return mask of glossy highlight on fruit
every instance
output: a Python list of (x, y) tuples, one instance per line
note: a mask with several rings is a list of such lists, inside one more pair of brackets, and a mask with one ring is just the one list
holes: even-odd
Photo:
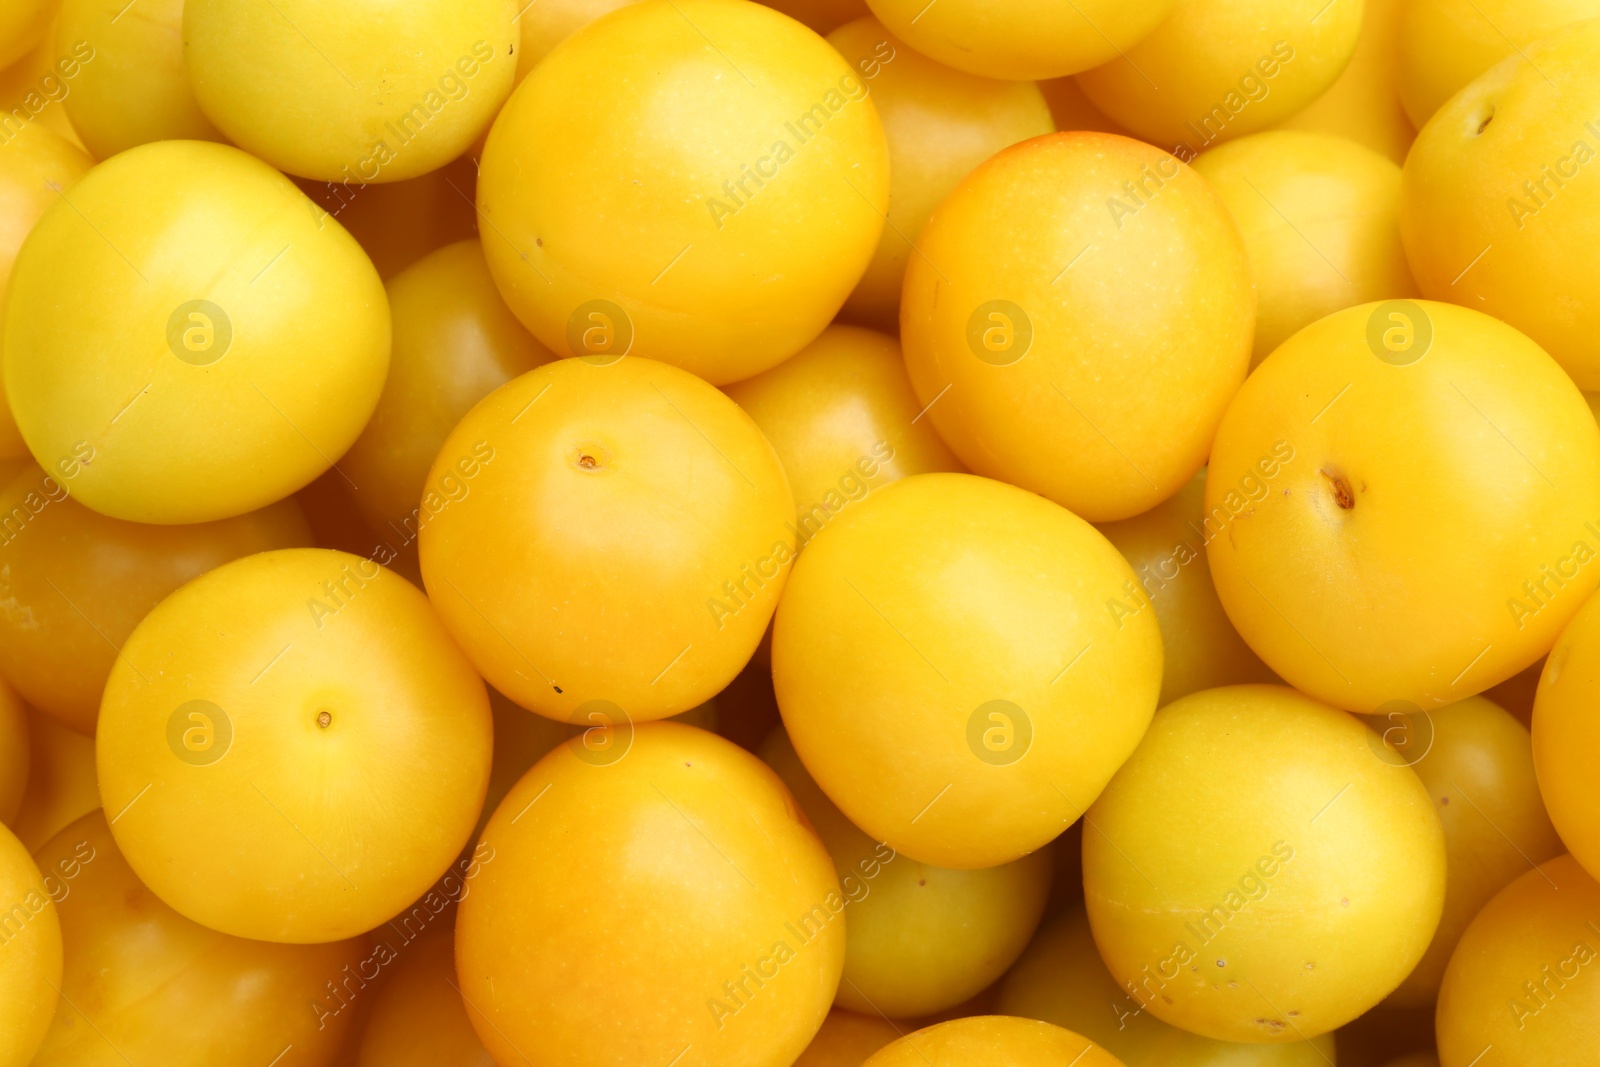
[[(323, 472), (355, 439), (376, 403), (387, 369), (390, 342), (387, 304), (376, 274), (356, 243), (277, 171), (235, 148), (203, 142), (165, 141), (132, 149), (95, 168), (46, 211), (21, 251), (11, 276), (4, 339), (5, 392), (31, 454), (83, 504), (115, 518), (159, 524), (196, 523), (242, 514), (283, 498)], [(63, 299), (72, 301), (72, 314), (57, 313)]]
[(1427, 791), (1404, 761), (1384, 759), (1382, 741), (1360, 721), (1283, 686), (1236, 686), (1194, 693), (1158, 711), (1145, 739), (1088, 813), (1084, 843), (1084, 886), (1089, 920), (1105, 962), (1135, 1010), (1218, 1041), (1287, 1043), (1315, 1038), (1355, 1018), (1392, 991), (1423, 955), (1439, 921), (1445, 891), (1446, 843)]
[(1219, 419), (1247, 370), (1256, 302), (1244, 243), (1226, 208), (1207, 183), (1169, 154), (1122, 136), (1078, 132), (1036, 138), (999, 153), (970, 174), (940, 205), (917, 241), (922, 254), (909, 261), (901, 310), (902, 341), (913, 386), (935, 427), (971, 470), (1039, 493), (1091, 521), (1116, 520), (1143, 512), (1176, 492), (1204, 462)]
[(1541, 657), (1600, 580), (1600, 434), (1580, 393), (1556, 364), (1527, 337), (1482, 313), (1448, 304), (1404, 300), (1363, 305), (1335, 313), (1297, 333), (1259, 366), (1233, 400), (1212, 448), (1206, 495), (1209, 561), (1219, 598), (1243, 638), (1279, 676), (1312, 697), (1368, 714), (1402, 701), (1406, 710), (1435, 709), (1504, 681)]
[[(97, 736), (98, 777), (119, 847), (142, 882), (179, 913), (219, 931), (260, 940), (305, 943), (341, 940), (379, 925), (425, 891), (465, 846), (479, 814), (490, 768), (492, 727), (484, 686), (451, 640), (422, 592), (372, 561), (321, 548), (260, 553), (223, 566), (179, 589), (146, 617), (129, 637), (108, 681)], [(229, 624), (240, 617), (258, 620), (251, 628)]]
[[(847, 904), (828, 856), (777, 777), (752, 755), (700, 729), (676, 723), (649, 723), (616, 735), (600, 748), (577, 738), (557, 748), (532, 768), (502, 802), (481, 840), (492, 855), (461, 905), (457, 929), (457, 969), (475, 1028), (498, 1062), (518, 1062), (519, 1049), (536, 1049), (552, 1062), (587, 1066), (679, 1060), (681, 1067), (787, 1067), (800, 1054), (827, 1014), (844, 960)], [(619, 988), (636, 994), (626, 1027), (617, 1025), (613, 998)], [(627, 954), (597, 951), (625, 935), (635, 949)]]
[(719, 385), (751, 376), (786, 359), (818, 335), (844, 302), (876, 250), (889, 195), (889, 151), (870, 93), (870, 78), (809, 30), (770, 9), (742, 0), (645, 0), (603, 17), (574, 34), (530, 73), (496, 120), (483, 153), (477, 200), (489, 266), (510, 308), (547, 347), (563, 355), (612, 358), (630, 353), (674, 364)]
[(664, 718), (691, 709), (723, 689), (751, 657), (767, 626), (794, 557), (793, 498), (773, 447), (737, 405), (703, 381), (666, 364), (631, 357), (615, 362), (563, 359), (523, 374), (479, 403), (450, 434), (432, 468), (421, 521), (421, 561), (429, 594), (454, 638), (492, 686), (534, 712), (583, 725)]
[(801, 553), (780, 606), (773, 634), (773, 677), (786, 729), (807, 771), (842, 812), (866, 834), (923, 863), (959, 868), (993, 867), (1036, 851), (1078, 819), (1140, 738), (1155, 707), (1161, 679), (1161, 640), (1157, 622), (1128, 565), (1099, 533), (1068, 511), (1014, 487), (969, 475), (926, 473), (881, 489), (826, 527)]

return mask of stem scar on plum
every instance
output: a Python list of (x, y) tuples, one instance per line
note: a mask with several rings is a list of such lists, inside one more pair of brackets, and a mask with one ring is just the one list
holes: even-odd
[(321, 709), (318, 713), (315, 720), (319, 728), (326, 729), (331, 725), (332, 719), (331, 712), (327, 709)]
[(1348, 511), (1355, 507), (1355, 496), (1349, 483), (1344, 476), (1328, 468), (1323, 468), (1319, 471), (1328, 481), (1333, 498), (1337, 506), (1342, 510)]

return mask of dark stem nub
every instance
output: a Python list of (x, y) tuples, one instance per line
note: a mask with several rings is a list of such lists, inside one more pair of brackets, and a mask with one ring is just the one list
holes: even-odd
[(331, 714), (328, 710), (324, 709), (318, 713), (316, 719), (317, 725), (321, 728), (328, 728), (331, 724), (332, 718)]
[(1476, 131), (1478, 135), (1481, 135), (1487, 127), (1493, 120), (1495, 116), (1495, 111), (1492, 106), (1487, 114), (1482, 119)]
[(581, 467), (585, 469), (595, 469), (598, 465), (597, 461), (591, 456), (587, 454), (580, 454), (578, 462)]
[(1342, 510), (1352, 510), (1355, 505), (1355, 498), (1349, 483), (1343, 476), (1327, 469), (1323, 469), (1320, 473), (1328, 479), (1335, 503)]

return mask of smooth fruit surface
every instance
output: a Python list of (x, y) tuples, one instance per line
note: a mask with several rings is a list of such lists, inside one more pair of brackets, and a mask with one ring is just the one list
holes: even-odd
[(1241, 229), (1257, 288), (1258, 306), (1252, 366), (1256, 365), (1295, 332), (1332, 312), (1369, 301), (1417, 296), (1401, 241), (1398, 221), (1401, 169), (1380, 155), (1340, 137), (1286, 130), (1258, 133), (1210, 150), (1195, 160), (1194, 169), (1212, 185)]
[(828, 40), (867, 80), (889, 144), (891, 178), (887, 218), (875, 256), (845, 306), (845, 314), (890, 331), (896, 327), (903, 279), (908, 261), (918, 255), (913, 243), (937, 205), (975, 167), (1009, 145), (1056, 130), (1048, 106), (1038, 88), (1029, 81), (1006, 81), (965, 73), (923, 56), (889, 33), (877, 19), (868, 17), (848, 23), (829, 34)]
[(922, 414), (906, 373), (899, 344), (892, 336), (857, 327), (835, 324), (799, 353), (773, 369), (725, 388), (725, 392), (753, 419), (779, 456), (796, 502), (794, 535), (801, 547), (841, 513), (876, 490), (912, 474), (962, 470), (962, 466)]
[(1364, 0), (1361, 28), (1352, 58), (1335, 83), (1307, 107), (1280, 124), (1280, 128), (1326, 133), (1351, 139), (1402, 165), (1416, 132), (1402, 107), (1397, 89), (1400, 23), (1409, 0)]
[(1141, 41), (1101, 66), (1078, 76), (1079, 85), (1099, 109), (1138, 135), (1188, 158), (1214, 143), (1255, 132), (1286, 120), (1312, 103), (1337, 80), (1355, 51), (1365, 6), (1362, 0), (1345, 0), (1331, 5), (1322, 0), (1178, 0), (1170, 16)]
[(109, 518), (70, 498), (64, 484), (32, 465), (0, 490), (0, 514), (9, 517), (0, 533), (0, 671), (34, 705), (81, 733), (93, 735), (105, 684), (122, 643), (149, 611), (181, 585), (222, 564), (257, 552), (312, 544), (312, 534), (300, 507), (289, 499), (244, 515), (196, 525), (156, 526)]
[(1368, 714), (1396, 701), (1427, 710), (1472, 695), (1516, 674), (1543, 655), (1600, 579), (1600, 530), (1590, 526), (1600, 515), (1600, 434), (1581, 394), (1548, 356), (1516, 330), (1479, 312), (1434, 302), (1394, 301), (1341, 310), (1296, 334), (1258, 367), (1232, 402), (1212, 449), (1207, 488), (1207, 521), (1220, 532), (1207, 544), (1212, 576), (1223, 605), (1246, 642), (1287, 682), (1327, 703)]
[(155, 608), (128, 638), (107, 685), (97, 736), (98, 778), (119, 846), (142, 881), (175, 910), (218, 931), (269, 941), (318, 942), (343, 939), (377, 926), (420, 895), (460, 852), (478, 817), (490, 768), (492, 731), (486, 691), (418, 589), (371, 561), (322, 548), (261, 553), (220, 567), (183, 587)]
[(512, 378), (555, 357), (527, 333), (496, 293), (478, 240), (453, 243), (430, 254), (389, 281), (386, 287), (393, 324), (393, 344), (389, 375), (372, 418), (339, 465), (355, 487), (353, 494), (368, 525), (398, 541), (414, 539), (419, 529), (428, 474), (451, 430), (479, 400)]
[(1584, 1067), (1593, 1061), (1594, 1020), (1600, 1016), (1600, 983), (1585, 981), (1600, 959), (1600, 935), (1594, 931), (1600, 911), (1600, 885), (1569, 856), (1561, 856), (1525, 873), (1495, 896), (1477, 915), (1460, 940), (1444, 977), (1437, 1009), (1438, 1054), (1442, 1067), (1467, 1067), (1492, 1047), (1493, 1062), (1507, 1067)]
[(1528, 730), (1508, 713), (1484, 697), (1472, 697), (1422, 716), (1415, 714), (1376, 715), (1369, 721), (1398, 759), (1412, 766), (1431, 796), (1445, 836), (1448, 867), (1444, 908), (1438, 929), (1424, 957), (1385, 1003), (1394, 1007), (1425, 1007), (1433, 1004), (1455, 945), (1473, 918), (1496, 893), (1533, 865), (1565, 851), (1541, 799)]
[(1361, 721), (1282, 686), (1236, 686), (1195, 693), (1158, 711), (1145, 739), (1089, 812), (1084, 842), (1084, 884), (1088, 917), (1107, 967), (1140, 1008), (1175, 1026), (1224, 1042), (1295, 1042), (1317, 1037), (1355, 1018), (1389, 994), (1422, 956), (1439, 922), (1447, 877), (1445, 840), (1425, 787), (1405, 763), (1381, 758), (1382, 742)]
[(185, 0), (140, 0), (137, 14), (131, 14), (125, 0), (63, 0), (55, 33), (58, 43), (83, 42), (93, 49), (93, 61), (85, 64), (62, 102), (75, 130), (94, 157), (102, 160), (134, 146), (158, 140), (224, 140), (223, 136), (205, 116), (195, 97), (184, 60), (182, 26)]
[(831, 1010), (817, 1033), (792, 1067), (860, 1067), (869, 1056), (903, 1035), (896, 1026), (880, 1016), (859, 1014), (841, 1009)]
[(1248, 258), (1237, 227), (1207, 183), (1169, 154), (1128, 138), (1080, 131), (1037, 138), (1003, 151), (973, 171), (938, 208), (917, 241), (922, 254), (909, 262), (901, 311), (902, 340), (913, 385), (936, 428), (970, 469), (1041, 494), (1092, 521), (1115, 520), (1143, 512), (1178, 490), (1204, 462), (1217, 423), (1247, 369), (1256, 309)]
[(1595, 0), (1407, 0), (1399, 26), (1398, 92), (1411, 122), (1420, 129), (1456, 93), (1507, 57), (1525, 51), (1529, 45), (1573, 22), (1600, 16), (1600, 3)]
[(1025, 80), (1061, 77), (1104, 64), (1151, 33), (1174, 7), (1174, 0), (1080, 0), (1064, 5), (1044, 0), (1015, 0), (1002, 6), (977, 0), (947, 0), (935, 6), (914, 0), (868, 0), (874, 14), (896, 34), (919, 51), (950, 67), (991, 78)]
[(0, 825), (0, 899), (6, 902), (7, 909), (0, 939), (0, 1067), (27, 1067), (50, 1026), (62, 978), (62, 934), (52, 887), (13, 833)]
[(1062, 508), (1012, 486), (964, 474), (926, 474), (884, 488), (831, 524), (801, 553), (776, 617), (772, 657), (777, 697), (790, 738), (810, 774), (844, 814), (867, 834), (924, 863), (961, 868), (993, 867), (1036, 851), (1078, 818), (1137, 743), (1155, 707), (1161, 679), (1161, 640), (1157, 621), (1126, 562), (1095, 529)]
[(1516, 326), (1549, 352), (1583, 390), (1600, 389), (1600, 183), (1587, 180), (1600, 153), (1600, 66), (1593, 59), (1600, 42), (1600, 20), (1590, 19), (1545, 38), (1491, 68), (1441, 107), (1420, 133), (1406, 163), (1401, 204), (1401, 229), (1412, 271), (1424, 295), (1469, 306)]
[(720, 692), (749, 660), (767, 626), (794, 557), (793, 500), (779, 460), (757, 427), (731, 400), (699, 379), (665, 364), (632, 357), (611, 363), (566, 358), (530, 371), (490, 395), (468, 414), (446, 440), (430, 476), (420, 544), (426, 587), (446, 624), (488, 682), (519, 703), (550, 718), (592, 724), (591, 714), (645, 721), (684, 712)]
[(1318, 1067), (1334, 1061), (1335, 1040), (1332, 1035), (1286, 1044), (1247, 1044), (1217, 1041), (1171, 1026), (1141, 1008), (1140, 1001), (1115, 981), (1102, 961), (1081, 902), (1073, 904), (1070, 910), (1048, 921), (1002, 984), (995, 1009), (1005, 1014), (1042, 1020), (1085, 1035), (1131, 1067)]
[(1092, 1042), (1075, 1033), (1039, 1021), (1000, 1016), (975, 1016), (944, 1022), (904, 1036), (868, 1059), (863, 1067), (915, 1067), (932, 1063), (939, 1067), (1055, 1067), (1066, 1062), (1085, 1067), (1123, 1067), (1120, 1061)]
[[(65, 957), (60, 1000), (51, 1028), (33, 1062), (36, 1067), (126, 1067), (128, 1063), (197, 1067), (278, 1059), (283, 1067), (322, 1067), (333, 1063), (352, 1015), (322, 1016), (314, 1006), (361, 964), (363, 944), (354, 940), (323, 945), (279, 945), (233, 937), (206, 928), (174, 912), (141, 883), (118, 849), (102, 812), (94, 811), (65, 828), (39, 850), (37, 859), (58, 902)], [(353, 982), (345, 993), (361, 995)]]
[[(574, 738), (536, 764), (502, 802), (478, 846), (493, 853), (461, 906), (457, 929), (457, 969), (475, 1028), (497, 1061), (592, 1067), (629, 1067), (679, 1058), (680, 1067), (787, 1067), (801, 1053), (829, 1010), (845, 955), (845, 901), (829, 858), (777, 776), (744, 750), (692, 726), (653, 723), (610, 733), (603, 746)], [(615, 997), (631, 1004), (627, 1026), (616, 1026)], [(620, 943), (631, 947), (623, 953), (602, 950)]]
[(836, 1003), (844, 1009), (902, 1019), (943, 1012), (978, 994), (1001, 976), (1027, 945), (1043, 911), (1051, 887), (1052, 857), (1045, 849), (1007, 864), (975, 870), (956, 870), (923, 864), (874, 841), (849, 821), (808, 775), (782, 729), (771, 735), (757, 754), (783, 779), (829, 851), (849, 902), (845, 963)]
[(781, 14), (744, 0), (647, 0), (612, 13), (582, 28), (529, 74), (496, 120), (483, 153), (478, 195), (489, 267), (512, 310), (547, 347), (563, 355), (613, 358), (630, 352), (680, 366), (717, 385), (739, 380), (778, 364), (814, 338), (834, 316), (875, 253), (889, 195), (889, 151), (863, 74), (812, 32)]
[(1563, 632), (1553, 648), (1540, 678), (1533, 711), (1533, 751), (1539, 786), (1549, 816), (1573, 857), (1593, 874), (1600, 871), (1600, 789), (1586, 765), (1583, 754), (1600, 741), (1600, 729), (1593, 714), (1594, 702), (1600, 694), (1600, 604), (1591, 599)]
[(18, 257), (10, 282), (4, 341), (5, 393), (34, 458), (83, 504), (112, 517), (152, 523), (194, 523), (238, 515), (273, 502), (309, 483), (351, 445), (378, 399), (390, 355), (388, 309), (377, 275), (356, 242), (274, 169), (232, 147), (194, 141), (166, 141), (134, 148), (96, 167), (44, 213)]
[(1204, 502), (1206, 473), (1204, 469), (1169, 499), (1141, 515), (1097, 527), (1135, 570), (1139, 584), (1156, 611), (1165, 655), (1159, 706), (1198, 690), (1225, 685), (1273, 681), (1277, 679), (1243, 641), (1224, 612), (1210, 575), (1205, 545), (1222, 530), (1206, 516)]
[(349, 185), (394, 181), (425, 174), (460, 156), (486, 127), (514, 84), (517, 36), (515, 0), (422, 0), (398, 6), (385, 0), (270, 0), (186, 0), (183, 12), (183, 54), (195, 95), (207, 117), (234, 143), (291, 174)]
[(378, 994), (364, 1025), (357, 1067), (496, 1067), (473, 1028), (455, 975), (453, 927), (441, 923), (431, 927), (425, 936), (407, 946), (389, 980)]
[(20, 59), (44, 37), (55, 11), (55, 5), (48, 0), (6, 0), (0, 7), (0, 67), (7, 67)]
[[(15, 134), (0, 141), (0, 298), (6, 293), (17, 254), (25, 238), (49, 206), (55, 203), (63, 192), (92, 167), (94, 161), (82, 150), (36, 122), (24, 124)], [(6, 401), (4, 385), (0, 381), (0, 458), (27, 457), (28, 452)]]
[(519, 82), (559, 44), (574, 33), (599, 17), (637, 0), (540, 0), (521, 9), (517, 18), (520, 47), (517, 54), (517, 78)]

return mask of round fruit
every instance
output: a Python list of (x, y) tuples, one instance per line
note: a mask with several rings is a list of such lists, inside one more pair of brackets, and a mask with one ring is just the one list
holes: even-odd
[(234, 143), (287, 172), (348, 186), (405, 179), (433, 171), (464, 153), (493, 118), (515, 81), (518, 4), (513, 0), (413, 0), (400, 9), (387, 0), (186, 0), (182, 19), (184, 55), (195, 95), (207, 117)]
[(451, 430), (478, 401), (508, 380), (555, 357), (527, 333), (496, 293), (478, 240), (454, 243), (431, 253), (386, 284), (393, 327), (393, 343), (389, 374), (374, 414), (339, 466), (355, 486), (354, 496), (367, 523), (394, 542), (410, 543), (417, 537), (428, 473)]
[(57, 1009), (57, 995), (62, 979), (62, 932), (51, 886), (12, 831), (0, 826), (0, 903), (6, 910), (0, 940), (0, 1067), (25, 1067), (31, 1063)]
[(1347, 309), (1319, 321), (1288, 340), (1252, 374), (1227, 411), (1212, 449), (1206, 497), (1208, 521), (1216, 530), (1207, 550), (1218, 595), (1240, 634), (1276, 674), (1311, 696), (1354, 711), (1372, 712), (1402, 701), (1412, 710), (1439, 707), (1494, 686), (1540, 658), (1600, 580), (1600, 567), (1586, 567), (1599, 551), (1600, 433), (1580, 393), (1549, 357), (1517, 331), (1479, 312), (1432, 302), (1392, 301)]
[(1248, 259), (1237, 227), (1210, 186), (1172, 156), (1129, 138), (1096, 133), (1061, 133), (1015, 145), (975, 169), (938, 208), (917, 241), (922, 254), (909, 262), (901, 311), (902, 339), (912, 383), (941, 435), (970, 469), (1036, 491), (1093, 522), (1120, 519), (1143, 512), (1176, 492), (1205, 461), (1217, 423), (1248, 368), (1255, 304)]
[(4, 382), (13, 413), (31, 452), (82, 504), (113, 517), (151, 523), (194, 523), (237, 515), (276, 501), (310, 482), (351, 445), (378, 399), (390, 355), (388, 309), (377, 275), (355, 242), (274, 169), (232, 147), (193, 141), (164, 141), (130, 150), (97, 167), (45, 212), (19, 255), (11, 278), (4, 336)]
[(1079, 85), (1098, 108), (1136, 134), (1187, 159), (1216, 142), (1265, 129), (1291, 117), (1321, 96), (1339, 77), (1354, 52), (1362, 23), (1363, 3), (1320, 0), (1177, 0), (1170, 16), (1142, 40), (1103, 65), (1078, 76)]
[(376, 998), (365, 1023), (356, 1067), (496, 1067), (474, 1030), (455, 975), (453, 927), (440, 923), (407, 949)]
[(1401, 169), (1380, 155), (1338, 136), (1282, 130), (1252, 135), (1208, 151), (1193, 162), (1194, 169), (1211, 183), (1240, 227), (1256, 283), (1259, 302), (1252, 365), (1256, 365), (1295, 332), (1330, 313), (1367, 301), (1416, 296), (1397, 223), (1401, 181)]
[(64, 953), (60, 1006), (32, 1067), (117, 1067), (150, 1063), (186, 1067), (265, 1062), (279, 1055), (277, 1067), (323, 1067), (333, 1063), (353, 1015), (316, 1010), (320, 1003), (334, 999), (330, 985), (353, 997), (361, 992), (346, 976), (364, 971), (360, 942), (289, 946), (233, 937), (207, 929), (173, 911), (142, 884), (119, 851), (102, 812), (96, 810), (63, 829), (38, 851), (38, 860), (58, 905)]
[(1409, 5), (1408, 0), (1364, 0), (1362, 25), (1351, 60), (1334, 84), (1312, 103), (1279, 127), (1342, 136), (1363, 145), (1401, 165), (1416, 134), (1401, 104), (1397, 90), (1400, 23), (1403, 9)]
[(1399, 94), (1411, 122), (1419, 129), (1457, 92), (1507, 57), (1524, 54), (1529, 45), (1573, 22), (1600, 16), (1600, 3), (1595, 0), (1407, 0), (1401, 22), (1396, 67)]
[(1009, 145), (1056, 130), (1047, 104), (1036, 86), (1028, 81), (1003, 81), (967, 74), (927, 58), (893, 37), (875, 18), (856, 20), (831, 32), (828, 39), (868, 82), (888, 140), (892, 175), (887, 220), (870, 266), (845, 305), (846, 314), (891, 331), (896, 328), (903, 280), (908, 260), (918, 254), (913, 243), (937, 205), (975, 167)]
[(519, 44), (517, 55), (517, 78), (519, 82), (560, 43), (597, 18), (637, 0), (540, 0), (522, 7), (517, 17)]
[(1591, 873), (1600, 872), (1600, 788), (1585, 756), (1600, 740), (1600, 724), (1596, 724), (1593, 708), (1600, 695), (1600, 601), (1591, 599), (1570, 623), (1552, 649), (1539, 682), (1533, 713), (1533, 752), (1540, 791), (1549, 816), (1573, 857)]
[(1288, 1044), (1245, 1044), (1217, 1041), (1171, 1026), (1142, 1009), (1139, 1002), (1110, 975), (1100, 957), (1082, 903), (1073, 903), (1070, 911), (1047, 922), (1002, 984), (995, 1009), (1006, 1014), (1042, 1020), (1085, 1035), (1131, 1067), (1322, 1067), (1334, 1061), (1335, 1040), (1332, 1034)]
[(487, 681), (513, 700), (548, 717), (591, 724), (593, 714), (642, 721), (670, 716), (702, 703), (724, 688), (749, 660), (769, 622), (796, 546), (790, 530), (794, 504), (778, 458), (747, 415), (707, 383), (665, 364), (629, 357), (612, 364), (566, 358), (528, 372), (484, 399), (453, 431), (438, 455), (423, 502), (420, 547), (424, 578), (441, 617)]
[(0, 68), (7, 67), (19, 60), (44, 37), (55, 12), (55, 5), (48, 0), (5, 0), (0, 6)]
[[(1586, 981), (1600, 962), (1600, 935), (1594, 930), (1600, 910), (1600, 885), (1570, 856), (1560, 856), (1531, 869), (1502, 890), (1476, 916), (1460, 940), (1444, 977), (1437, 1009), (1438, 1054), (1442, 1067), (1470, 1067), (1474, 1060), (1503, 1067), (1582, 1067), (1593, 1059), (1595, 1019), (1600, 1016), (1600, 983)], [(1483, 1055), (1492, 1046), (1492, 1061)]]
[(972, 1016), (938, 1024), (900, 1038), (868, 1059), (862, 1067), (924, 1067), (931, 1062), (939, 1067), (1056, 1067), (1066, 1063), (1078, 1067), (1124, 1067), (1120, 1061), (1099, 1046), (1077, 1034), (1043, 1022), (1002, 1016)]
[(176, 911), (217, 931), (268, 941), (318, 942), (342, 939), (377, 926), (420, 895), (466, 845), (484, 797), (491, 759), (491, 718), (483, 685), (416, 587), (369, 560), (319, 548), (261, 553), (220, 567), (183, 587), (150, 612), (129, 637), (107, 683), (97, 736), (98, 780), (119, 846), (142, 881)]
[(1151, 33), (1174, 8), (1174, 0), (1078, 0), (1064, 5), (1047, 0), (1013, 0), (1001, 6), (979, 0), (945, 0), (936, 6), (923, 0), (867, 0), (875, 15), (913, 48), (952, 68), (992, 78), (1032, 80), (1065, 76), (1108, 62)]
[(836, 1002), (842, 1008), (903, 1019), (943, 1012), (973, 997), (997, 980), (1024, 950), (1039, 921), (1050, 891), (1053, 859), (1048, 848), (1001, 866), (972, 870), (954, 870), (920, 863), (876, 842), (848, 821), (808, 775), (783, 730), (777, 729), (757, 753), (782, 777), (828, 850), (849, 903), (845, 964)]
[(893, 337), (857, 327), (833, 324), (802, 351), (776, 367), (724, 390), (755, 422), (779, 456), (797, 504), (793, 535), (801, 548), (841, 512), (876, 489), (913, 474), (963, 469), (929, 422), (919, 418), (919, 405), (907, 378), (899, 344)]
[(1127, 563), (1095, 529), (1062, 508), (1012, 486), (963, 474), (925, 474), (882, 489), (831, 523), (800, 555), (775, 621), (772, 658), (777, 697), (790, 738), (810, 774), (849, 819), (869, 836), (923, 863), (958, 868), (994, 867), (1038, 850), (1079, 817), (1139, 741), (1155, 708), (1162, 674), (1159, 626)]
[[(568, 741), (535, 765), (502, 802), (479, 845), (492, 855), (461, 904), (456, 935), (458, 973), (474, 1027), (498, 1063), (512, 1063), (531, 1048), (550, 1061), (573, 1065), (678, 1063), (680, 1067), (788, 1067), (821, 1025), (837, 986), (845, 952), (845, 901), (827, 854), (775, 774), (743, 750), (697, 728), (670, 722), (608, 732), (607, 744)], [(627, 1025), (617, 1025), (618, 996), (628, 1005)]]
[(300, 507), (290, 499), (247, 514), (197, 525), (155, 526), (105, 517), (70, 498), (63, 483), (33, 466), (0, 491), (0, 603), (0, 670), (31, 704), (81, 733), (93, 735), (106, 680), (123, 642), (149, 611), (181, 585), (222, 564), (261, 551), (312, 544), (312, 534)]
[(888, 200), (889, 150), (866, 83), (829, 44), (785, 16), (744, 0), (645, 0), (587, 25), (533, 70), (496, 120), (483, 153), (477, 194), (489, 267), (510, 307), (544, 345), (564, 355), (612, 358), (631, 352), (685, 368), (715, 384), (736, 381), (774, 366), (810, 342), (834, 316), (875, 253)]
[(1383, 743), (1357, 719), (1280, 686), (1237, 686), (1195, 693), (1161, 709), (1139, 747), (1086, 816), (1084, 883), (1088, 917), (1108, 968), (1138, 1007), (1175, 1026), (1224, 1042), (1295, 1042), (1317, 1037), (1357, 1017), (1395, 988), (1424, 954), (1440, 918), (1446, 878), (1446, 844), (1426, 789), (1404, 761), (1384, 759)]
[(1600, 389), (1600, 182), (1589, 181), (1586, 168), (1600, 156), (1600, 139), (1586, 127), (1600, 117), (1600, 21), (1581, 22), (1521, 50), (1472, 82), (1439, 110), (1420, 133), (1406, 163), (1401, 200), (1401, 229), (1412, 271), (1424, 295), (1463, 304), (1512, 324), (1546, 349), (1584, 390)]
[(138, 145), (160, 140), (224, 140), (199, 107), (184, 60), (182, 28), (184, 0), (140, 0), (137, 12), (131, 12), (127, 0), (63, 0), (55, 37), (60, 42), (81, 42), (93, 51), (93, 60), (83, 64), (62, 104), (80, 138), (94, 156), (101, 160)]
[(1206, 544), (1221, 531), (1209, 520), (1204, 508), (1205, 468), (1182, 489), (1163, 503), (1134, 518), (1099, 525), (1098, 529), (1128, 561), (1155, 610), (1165, 654), (1159, 707), (1192, 692), (1224, 685), (1276, 681), (1276, 677), (1240, 638), (1218, 600), (1206, 555)]
[[(17, 133), (0, 141), (0, 300), (7, 289), (16, 257), (23, 242), (47, 208), (61, 198), (62, 192), (91, 168), (94, 162), (80, 149), (46, 129), (41, 123), (24, 123)], [(6, 399), (4, 384), (0, 381), (0, 458), (28, 457), (27, 448), (17, 428)]]
[(840, 1009), (831, 1010), (817, 1033), (792, 1067), (860, 1067), (869, 1056), (901, 1036), (901, 1031), (893, 1024), (882, 1017), (862, 1015)]
[(1448, 961), (1463, 931), (1489, 899), (1531, 865), (1558, 855), (1564, 850), (1541, 800), (1528, 730), (1508, 713), (1484, 697), (1472, 697), (1426, 715), (1395, 713), (1370, 720), (1398, 759), (1412, 766), (1433, 800), (1445, 835), (1448, 869), (1443, 913), (1434, 939), (1422, 959), (1386, 1002), (1393, 1007), (1422, 1007), (1434, 1004)]

